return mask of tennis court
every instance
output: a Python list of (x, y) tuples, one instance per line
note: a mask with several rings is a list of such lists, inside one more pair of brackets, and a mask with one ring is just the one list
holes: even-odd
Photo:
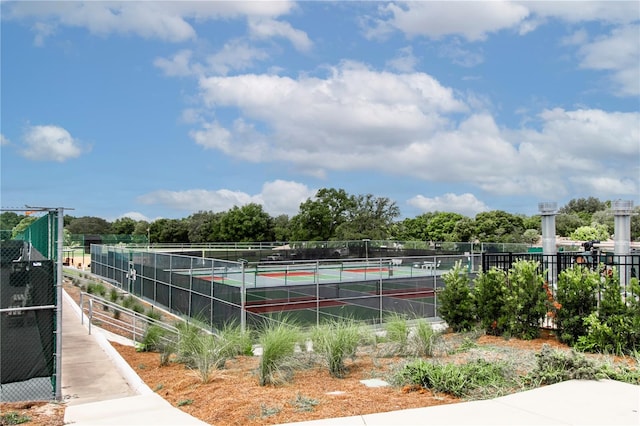
[(296, 285), (339, 282), (352, 282), (385, 279), (423, 277), (437, 277), (446, 272), (434, 268), (430, 269), (422, 268), (411, 265), (402, 266), (382, 265), (375, 263), (366, 264), (360, 263), (346, 263), (342, 264), (319, 265), (315, 264), (265, 265), (249, 265), (243, 269), (236, 267), (189, 269), (176, 269), (164, 271), (182, 275), (191, 276), (198, 279), (234, 286), (242, 286), (243, 281), (246, 287), (265, 287), (280, 286), (289, 284)]

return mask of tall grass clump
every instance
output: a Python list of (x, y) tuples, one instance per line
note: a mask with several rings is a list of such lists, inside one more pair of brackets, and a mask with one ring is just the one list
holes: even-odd
[(162, 346), (162, 342), (165, 337), (167, 333), (165, 329), (158, 325), (149, 325), (146, 330), (140, 345), (139, 350), (145, 352), (154, 352), (159, 351)]
[(362, 328), (359, 324), (352, 320), (346, 319), (341, 320), (335, 320), (319, 325), (313, 329), (311, 336), (314, 351), (322, 356), (327, 363), (331, 376), (338, 378), (343, 378), (346, 372), (345, 361), (348, 357), (355, 358), (356, 350), (362, 340), (364, 335)]
[(385, 339), (390, 346), (388, 352), (389, 355), (402, 355), (406, 353), (407, 349), (409, 334), (409, 325), (406, 317), (397, 313), (393, 313), (385, 318), (385, 321), (383, 326), (385, 333)]
[(296, 345), (302, 340), (301, 332), (298, 326), (285, 319), (282, 321), (270, 321), (264, 326), (260, 332), (258, 340), (262, 348), (262, 353), (258, 368), (259, 382), (261, 386), (272, 385), (277, 385), (287, 380), (294, 365), (294, 353)]
[(415, 324), (409, 333), (408, 340), (408, 353), (414, 356), (430, 357), (434, 355), (435, 347), (437, 342), (441, 335), (441, 333), (434, 330), (431, 324), (425, 318), (421, 318), (416, 320)]
[(222, 341), (226, 342), (227, 356), (230, 358), (239, 355), (244, 355), (249, 356), (253, 354), (253, 336), (251, 332), (247, 330), (243, 330), (239, 324), (232, 322), (224, 325), (222, 329), (218, 331), (218, 336)]
[(196, 372), (202, 384), (211, 382), (214, 377), (215, 370), (221, 369), (224, 365), (229, 356), (229, 343), (215, 335), (208, 332), (195, 325), (188, 323), (184, 323), (178, 327), (179, 331), (177, 346), (178, 359), (188, 367)]

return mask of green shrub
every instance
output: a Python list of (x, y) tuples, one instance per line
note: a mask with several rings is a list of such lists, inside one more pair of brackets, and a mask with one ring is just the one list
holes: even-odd
[(25, 415), (21, 415), (16, 412), (8, 412), (0, 415), (0, 425), (4, 426), (5, 425), (16, 425), (26, 423), (31, 421), (31, 418)]
[(439, 314), (447, 323), (450, 328), (455, 332), (471, 330), (476, 325), (476, 310), (473, 295), (470, 289), (469, 278), (465, 267), (464, 269), (461, 262), (456, 262), (453, 268), (442, 276), (446, 284), (443, 290), (438, 294)]
[(556, 324), (560, 341), (574, 346), (580, 336), (586, 335), (587, 329), (584, 319), (597, 310), (597, 302), (596, 291), (599, 285), (599, 275), (595, 272), (583, 267), (575, 267), (563, 270), (558, 277), (557, 289), (555, 298), (559, 305), (559, 309), (555, 310)]
[(488, 335), (502, 335), (508, 331), (510, 319), (506, 307), (506, 301), (508, 296), (507, 277), (506, 272), (495, 267), (486, 272), (481, 272), (474, 281), (474, 297), (477, 313), (482, 328)]
[(509, 329), (510, 334), (522, 339), (531, 339), (540, 336), (540, 327), (547, 313), (547, 297), (544, 285), (544, 279), (539, 270), (539, 263), (535, 261), (526, 261), (522, 260), (513, 263), (508, 275), (509, 296), (506, 302), (507, 311), (511, 319)]
[(411, 384), (418, 385), (436, 392), (446, 393), (458, 397), (464, 397), (469, 395), (474, 391), (482, 387), (501, 387), (506, 383), (507, 369), (506, 364), (502, 362), (490, 362), (483, 360), (474, 360), (464, 364), (437, 364), (420, 359), (407, 364), (394, 377), (395, 382), (401, 384)]
[(330, 374), (334, 377), (341, 378), (346, 372), (345, 359), (351, 357), (355, 357), (356, 350), (362, 339), (363, 333), (361, 326), (352, 320), (335, 320), (318, 326), (313, 330), (311, 338), (313, 343), (314, 352), (323, 356), (328, 366)]

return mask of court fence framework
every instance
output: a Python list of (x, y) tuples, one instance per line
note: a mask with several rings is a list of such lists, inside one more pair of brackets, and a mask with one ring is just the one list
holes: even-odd
[(189, 317), (210, 325), (212, 329), (219, 329), (232, 322), (247, 327), (257, 327), (266, 321), (284, 319), (295, 320), (304, 325), (314, 325), (333, 318), (348, 318), (370, 324), (381, 324), (388, 315), (396, 314), (437, 319), (437, 289), (444, 287), (442, 274), (459, 262), (465, 265), (470, 274), (475, 275), (480, 265), (480, 254), (357, 259), (324, 259), (315, 261), (263, 262), (231, 261), (158, 252), (134, 247), (91, 245), (91, 272), (130, 293), (178, 315)]

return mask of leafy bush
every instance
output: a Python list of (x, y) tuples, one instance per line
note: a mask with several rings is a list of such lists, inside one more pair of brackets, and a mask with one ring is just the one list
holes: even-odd
[(621, 354), (633, 354), (640, 348), (640, 303), (636, 292), (640, 290), (636, 279), (631, 281), (631, 291), (625, 301), (622, 296), (617, 274), (605, 277), (602, 287), (601, 300), (599, 310), (591, 314), (584, 319), (586, 330), (585, 335), (579, 336), (574, 346), (579, 350), (594, 352), (599, 352)]
[(507, 311), (510, 317), (509, 331), (511, 335), (524, 339), (530, 339), (540, 336), (540, 327), (547, 313), (546, 294), (544, 287), (544, 278), (539, 272), (539, 263), (535, 261), (526, 261), (522, 260), (513, 263), (508, 275), (508, 281), (509, 295), (506, 302)]
[(474, 281), (474, 292), (477, 314), (482, 328), (488, 335), (503, 335), (509, 328), (509, 316), (506, 309), (506, 302), (508, 295), (508, 289), (506, 285), (507, 279), (506, 273), (502, 270), (497, 268), (491, 268), (489, 271), (480, 273)]
[(587, 327), (584, 321), (585, 317), (596, 311), (597, 307), (596, 291), (599, 285), (599, 275), (595, 272), (583, 267), (576, 267), (563, 270), (559, 275), (557, 285), (556, 300), (561, 307), (555, 311), (556, 324), (560, 340), (565, 343), (572, 345), (576, 343), (579, 337), (585, 335), (587, 331)]
[(588, 359), (582, 354), (575, 351), (567, 352), (552, 349), (549, 345), (544, 345), (539, 353), (536, 354), (536, 367), (527, 377), (525, 380), (537, 387), (538, 386), (558, 383), (564, 381), (577, 379), (580, 380), (598, 380), (608, 378), (604, 370), (598, 366), (595, 362)]
[(476, 312), (473, 294), (470, 289), (469, 277), (465, 268), (463, 268), (461, 262), (456, 262), (453, 268), (443, 275), (445, 286), (438, 296), (439, 308), (439, 314), (455, 332), (470, 330), (476, 325)]
[(4, 426), (5, 425), (16, 425), (26, 423), (31, 421), (31, 418), (25, 415), (22, 415), (16, 412), (8, 412), (0, 415), (0, 425)]
[(355, 357), (356, 350), (362, 338), (363, 332), (360, 325), (351, 320), (335, 320), (318, 326), (313, 330), (311, 338), (313, 343), (314, 352), (321, 354), (326, 361), (331, 375), (338, 378), (343, 377), (346, 371), (344, 360), (349, 357)]

